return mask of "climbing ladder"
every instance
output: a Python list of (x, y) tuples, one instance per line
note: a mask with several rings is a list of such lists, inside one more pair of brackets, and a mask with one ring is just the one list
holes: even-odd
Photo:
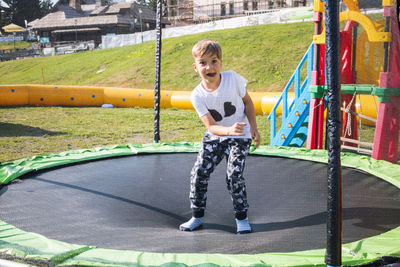
[[(280, 97), (268, 116), (268, 120), (270, 120), (270, 144), (273, 146), (292, 146), (301, 147), (307, 139), (308, 120), (310, 96), (309, 88), (311, 83), (311, 74), (313, 66), (314, 44), (311, 44), (283, 91)], [(277, 133), (277, 110), (282, 110), (281, 122), (281, 126)], [(293, 85), (294, 87), (294, 96), (293, 100), (289, 100), (289, 89)], [(302, 82), (301, 80), (301, 75), (306, 67), (306, 76)]]

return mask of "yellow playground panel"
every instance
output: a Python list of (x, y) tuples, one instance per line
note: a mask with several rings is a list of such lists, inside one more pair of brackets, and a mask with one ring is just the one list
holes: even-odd
[[(356, 84), (368, 84), (379, 85), (379, 76), (382, 71), (384, 47), (383, 42), (390, 42), (392, 37), (390, 32), (384, 32), (384, 20), (374, 21), (369, 17), (361, 12), (358, 4), (358, 0), (343, 0), (347, 7), (348, 11), (341, 12), (339, 18), (340, 23), (348, 21), (353, 21), (361, 25), (364, 30), (357, 38), (357, 54), (355, 68), (357, 74), (356, 79)], [(325, 29), (322, 33), (314, 36), (313, 40), (315, 44), (325, 44)], [(314, 0), (314, 12), (324, 12), (324, 3), (320, 0)], [(395, 5), (395, 0), (382, 0), (382, 7)]]

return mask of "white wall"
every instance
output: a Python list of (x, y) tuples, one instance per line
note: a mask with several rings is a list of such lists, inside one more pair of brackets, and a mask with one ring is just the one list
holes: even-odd
[[(303, 7), (299, 8), (287, 8), (280, 10), (271, 10), (271, 13), (248, 16), (238, 17), (230, 19), (220, 20), (207, 23), (199, 24), (188, 26), (167, 28), (162, 30), (162, 39), (181, 36), (216, 30), (221, 30), (253, 25), (258, 25), (274, 23), (279, 23), (298, 22), (290, 19), (293, 18), (307, 16), (309, 17), (308, 21), (312, 21), (313, 9), (309, 7)], [(102, 48), (110, 48), (137, 44), (141, 43), (141, 34), (139, 31), (138, 33), (130, 34), (107, 36), (102, 36)], [(156, 30), (143, 32), (143, 41), (152, 41), (156, 39)]]

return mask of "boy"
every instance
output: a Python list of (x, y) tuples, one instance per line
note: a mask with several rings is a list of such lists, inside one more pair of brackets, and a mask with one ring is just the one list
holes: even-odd
[(222, 51), (220, 46), (217, 42), (210, 40), (201, 40), (192, 49), (194, 70), (200, 75), (202, 82), (191, 92), (191, 101), (200, 118), (208, 130), (202, 141), (202, 148), (199, 153), (191, 173), (191, 183), (190, 198), (193, 215), (189, 221), (180, 225), (180, 231), (192, 231), (201, 228), (206, 205), (208, 181), (211, 173), (225, 155), (227, 159), (227, 173), (226, 178), (227, 186), (233, 202), (238, 234), (250, 233), (252, 230), (247, 217), (248, 206), (243, 172), (245, 164), (245, 159), (251, 144), (251, 138), (255, 143), (255, 149), (260, 145), (260, 137), (257, 127), (254, 105), (246, 90), (246, 80), (233, 71), (221, 72), (222, 62)]

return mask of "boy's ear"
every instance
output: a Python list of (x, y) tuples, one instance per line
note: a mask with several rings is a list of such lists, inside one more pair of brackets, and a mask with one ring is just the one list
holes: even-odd
[(196, 64), (194, 63), (193, 62), (194, 71), (197, 72)]

